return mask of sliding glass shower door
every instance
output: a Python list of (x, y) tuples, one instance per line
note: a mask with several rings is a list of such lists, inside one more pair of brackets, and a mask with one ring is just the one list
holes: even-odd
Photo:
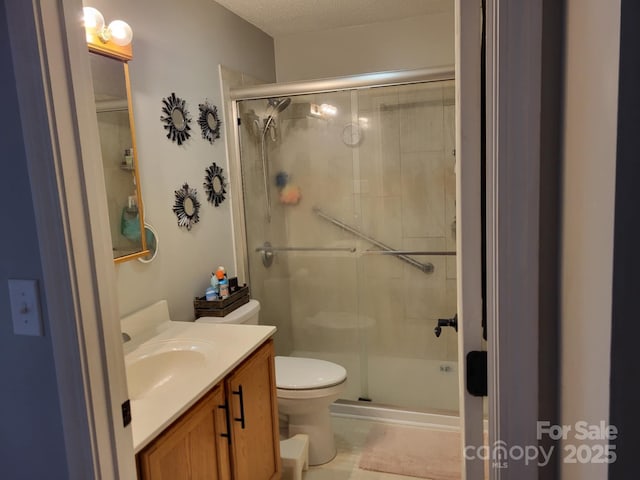
[(348, 386), (343, 399), (389, 405), (415, 410), (458, 410), (457, 340), (454, 328), (443, 328), (439, 337), (434, 334), (438, 318), (454, 318), (456, 310), (454, 98), (453, 82), (437, 82), (298, 95), (291, 97), (239, 101), (241, 155), (250, 284), (253, 296), (261, 302), (261, 323), (277, 325), (276, 354), (320, 358), (341, 364), (348, 370)]

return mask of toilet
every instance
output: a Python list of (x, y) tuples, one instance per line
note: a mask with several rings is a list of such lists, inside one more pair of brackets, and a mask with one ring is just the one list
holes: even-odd
[[(306, 434), (309, 438), (309, 465), (320, 465), (328, 462), (336, 456), (336, 450), (329, 409), (330, 404), (337, 400), (345, 388), (347, 375), (344, 367), (328, 361), (308, 358), (276, 356), (275, 363), (277, 397), (279, 412), (288, 417), (288, 429), (290, 437), (299, 434)], [(196, 322), (213, 323), (258, 324), (260, 303), (254, 299), (223, 317), (200, 317)]]

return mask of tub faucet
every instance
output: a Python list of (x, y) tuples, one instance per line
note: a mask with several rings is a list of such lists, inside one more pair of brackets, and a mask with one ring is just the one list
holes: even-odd
[(125, 343), (131, 340), (131, 339), (130, 335), (125, 332), (122, 332), (122, 339), (123, 343)]
[(457, 333), (458, 329), (457, 312), (454, 317), (450, 319), (438, 319), (437, 325), (434, 329), (434, 332), (437, 338), (442, 334), (442, 327), (453, 327)]

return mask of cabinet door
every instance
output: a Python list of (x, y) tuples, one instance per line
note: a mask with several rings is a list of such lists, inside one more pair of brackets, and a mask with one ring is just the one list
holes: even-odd
[(219, 407), (225, 405), (224, 389), (220, 384), (142, 451), (138, 455), (139, 471), (143, 480), (230, 480), (227, 438), (219, 435), (227, 433), (224, 409)]
[(232, 464), (234, 480), (271, 480), (280, 478), (280, 462), (277, 407), (273, 346), (271, 339), (238, 368), (227, 380), (227, 394), (230, 399), (232, 418)]

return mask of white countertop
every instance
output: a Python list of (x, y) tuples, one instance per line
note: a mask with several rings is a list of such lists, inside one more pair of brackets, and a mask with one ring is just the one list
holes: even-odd
[(202, 397), (263, 343), (275, 333), (276, 328), (272, 326), (238, 325), (232, 324), (204, 324), (188, 322), (169, 322), (164, 324), (161, 332), (130, 350), (125, 354), (125, 365), (129, 366), (132, 360), (140, 357), (141, 352), (148, 352), (158, 345), (178, 340), (206, 346), (206, 366), (202, 368), (184, 368), (184, 372), (179, 370), (170, 382), (157, 385), (147, 393), (131, 399), (133, 446), (136, 454), (149, 443), (161, 432)]

